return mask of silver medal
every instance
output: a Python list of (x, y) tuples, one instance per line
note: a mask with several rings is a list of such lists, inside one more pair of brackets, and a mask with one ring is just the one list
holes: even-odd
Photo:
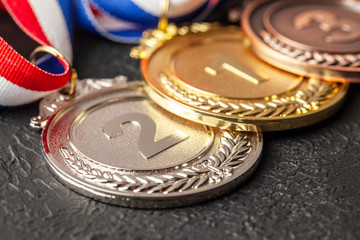
[(138, 82), (128, 83), (121, 78), (104, 80), (84, 80), (78, 85), (76, 99), (69, 99), (59, 93), (55, 93), (45, 98), (40, 105), (40, 115), (31, 119), (31, 126), (43, 128), (42, 141), (45, 157), (51, 168), (61, 181), (71, 188), (85, 195), (101, 201), (130, 207), (147, 208), (162, 208), (180, 206), (196, 203), (216, 197), (231, 190), (248, 177), (258, 163), (263, 143), (261, 131), (253, 125), (244, 125), (244, 131), (240, 132), (217, 129), (189, 121), (173, 115), (152, 102), (144, 92), (142, 84)]

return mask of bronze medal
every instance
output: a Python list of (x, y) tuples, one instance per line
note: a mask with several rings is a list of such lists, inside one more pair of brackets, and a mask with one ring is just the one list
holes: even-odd
[(324, 79), (338, 81), (351, 81), (355, 82), (360, 80), (360, 9), (359, 4), (352, 1), (339, 1), (333, 0), (327, 1), (315, 0), (307, 0), (305, 1), (256, 1), (245, 9), (242, 20), (243, 29), (250, 39), (252, 43), (252, 49), (260, 58), (273, 65), (280, 68), (300, 75), (320, 77)]

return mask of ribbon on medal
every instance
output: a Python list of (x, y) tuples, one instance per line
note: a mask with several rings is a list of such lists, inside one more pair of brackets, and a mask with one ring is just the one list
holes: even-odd
[[(160, 13), (160, 0), (125, 0), (119, 1), (95, 0), (1, 0), (4, 7), (23, 31), (41, 45), (52, 47), (60, 52), (64, 57), (48, 55), (38, 60), (35, 65), (28, 61), (13, 49), (4, 39), (0, 37), (0, 108), (20, 105), (32, 102), (41, 98), (46, 95), (63, 87), (68, 83), (72, 76), (70, 63), (72, 62), (72, 31), (74, 23), (80, 28), (103, 36), (114, 41), (126, 43), (136, 43), (144, 30), (156, 27)], [(169, 13), (172, 22), (193, 21), (199, 21), (206, 17), (219, 3), (226, 0), (171, 0), (172, 7)]]

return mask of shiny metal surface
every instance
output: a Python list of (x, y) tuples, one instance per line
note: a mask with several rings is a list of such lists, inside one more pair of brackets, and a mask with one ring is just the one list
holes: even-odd
[[(175, 39), (153, 54), (149, 60), (149, 64), (146, 70), (150, 78), (157, 78), (160, 73), (165, 73), (176, 77), (190, 88), (196, 88), (196, 90), (211, 93), (216, 96), (238, 99), (261, 98), (286, 92), (291, 90), (298, 86), (302, 81), (301, 77), (274, 68), (266, 63), (261, 61), (249, 51), (247, 39), (243, 36), (241, 32), (236, 32), (208, 34), (204, 36), (199, 35), (183, 37), (179, 39)], [(163, 61), (168, 62), (169, 65), (160, 63)]]
[(148, 159), (157, 154), (187, 139), (188, 135), (179, 130), (157, 141), (154, 140), (156, 135), (156, 124), (152, 118), (145, 114), (135, 113), (128, 114), (124, 114), (111, 120), (104, 125), (103, 132), (110, 140), (120, 135), (124, 134), (123, 129), (123, 124), (128, 123), (136, 124), (137, 126), (141, 128), (141, 131), (138, 142), (138, 149), (141, 154), (147, 159)]
[(360, 7), (359, 3), (355, 1), (338, 0), (321, 1), (323, 0), (289, 1), (260, 0), (252, 3), (245, 10), (242, 19), (242, 24), (244, 31), (248, 36), (252, 43), (252, 49), (259, 57), (273, 65), (280, 68), (300, 75), (313, 76), (335, 81), (351, 81), (356, 82), (360, 80)]
[(320, 121), (330, 116), (340, 107), (348, 88), (348, 83), (336, 83), (313, 78), (304, 77), (278, 69), (256, 57), (250, 49), (250, 41), (240, 29), (232, 27), (224, 28), (205, 24), (201, 32), (198, 22), (194, 31), (191, 26), (185, 29), (180, 27), (177, 35), (154, 50), (150, 50), (149, 57), (142, 58), (141, 69), (146, 85), (145, 89), (152, 100), (173, 113), (185, 118), (204, 124), (225, 129), (241, 130), (245, 123), (258, 125), (265, 131), (272, 131), (303, 127)]
[[(117, 84), (108, 84), (105, 89), (97, 91), (91, 90), (89, 94), (81, 95), (82, 90), (78, 89), (76, 99), (63, 104), (47, 122), (43, 132), (43, 141), (44, 153), (51, 168), (63, 183), (83, 194), (102, 201), (125, 206), (143, 208), (161, 208), (179, 206), (196, 203), (222, 195), (235, 187), (251, 173), (258, 163), (262, 148), (262, 135), (259, 129), (253, 126), (253, 132), (239, 132), (227, 130), (221, 130), (192, 122), (176, 116), (157, 106), (146, 96), (141, 83)], [(92, 81), (92, 85), (103, 86), (102, 81)], [(88, 88), (87, 84), (81, 81), (79, 88)], [(48, 102), (55, 97), (50, 96), (42, 101)]]

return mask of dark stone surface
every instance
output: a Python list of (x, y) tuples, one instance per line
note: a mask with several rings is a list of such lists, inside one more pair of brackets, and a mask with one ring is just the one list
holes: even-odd
[[(360, 239), (360, 109), (360, 85), (351, 85), (345, 105), (336, 115), (326, 121), (313, 126), (297, 130), (264, 134), (264, 152), (259, 168), (247, 182), (231, 193), (218, 199), (198, 205), (181, 208), (164, 210), (137, 210), (104, 204), (90, 199), (70, 190), (56, 180), (48, 168), (43, 156), (40, 143), (41, 133), (29, 127), (29, 119), (38, 113), (37, 103), (0, 111), (0, 239), (86, 239), (90, 240), (105, 239), (228, 239)], [(81, 78), (92, 77), (112, 77), (119, 74), (127, 75), (131, 79), (138, 79), (138, 63), (129, 58), (128, 53), (131, 46), (114, 43), (91, 35), (78, 34), (75, 45), (75, 65)], [(4, 13), (0, 18), (0, 34), (26, 57), (36, 45), (26, 38)]]

